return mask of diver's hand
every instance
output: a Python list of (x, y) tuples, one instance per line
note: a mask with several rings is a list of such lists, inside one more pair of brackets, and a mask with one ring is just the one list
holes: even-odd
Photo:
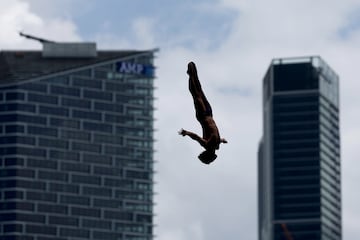
[(187, 134), (187, 131), (183, 129), (182, 129), (178, 131), (178, 134), (184, 136), (188, 135)]
[(225, 144), (229, 142), (225, 139), (223, 138), (222, 137), (220, 141), (222, 142), (220, 143), (225, 143)]

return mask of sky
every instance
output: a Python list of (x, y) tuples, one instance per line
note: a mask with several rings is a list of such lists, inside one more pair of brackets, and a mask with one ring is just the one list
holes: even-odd
[[(341, 132), (343, 240), (359, 239), (360, 233), (360, 192), (358, 186), (360, 179), (360, 150), (359, 146), (360, 128), (359, 124), (360, 82), (356, 76), (360, 61), (360, 2), (356, 0), (301, 0), (275, 0), (271, 1), (253, 0), (185, 0), (181, 1), (171, 0), (105, 0), (0, 0), (0, 50), (19, 49), (41, 49), (39, 43), (19, 37), (19, 31), (56, 41), (96, 41), (99, 49), (132, 49), (143, 50), (159, 48), (155, 62), (157, 68), (155, 112), (156, 163), (155, 188), (155, 235), (158, 240), (180, 240), (257, 239), (257, 151), (262, 132), (262, 79), (273, 58), (320, 55), (340, 76), (340, 118)], [(203, 164), (196, 158), (202, 150), (198, 144), (177, 134), (180, 128), (201, 133), (201, 129), (195, 118), (191, 96), (188, 91), (186, 70), (188, 61), (194, 61), (197, 65), (200, 80), (213, 109), (215, 119), (222, 135), (229, 143), (220, 147), (217, 160), (208, 166)]]

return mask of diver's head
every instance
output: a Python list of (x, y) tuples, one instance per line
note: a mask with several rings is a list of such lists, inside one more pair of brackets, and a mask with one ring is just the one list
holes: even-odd
[(198, 157), (202, 163), (203, 162), (205, 164), (209, 164), (214, 161), (217, 157), (217, 156), (214, 151), (213, 151), (206, 150), (202, 152)]

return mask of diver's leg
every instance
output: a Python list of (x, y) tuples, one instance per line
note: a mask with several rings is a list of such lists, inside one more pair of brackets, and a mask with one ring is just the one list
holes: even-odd
[(199, 122), (203, 116), (205, 116), (207, 107), (205, 104), (207, 101), (205, 96), (202, 90), (200, 82), (198, 78), (195, 64), (191, 61), (188, 65), (188, 69), (187, 73), (189, 74), (189, 89), (192, 95), (194, 101), (194, 105), (196, 113), (196, 117)]
[(188, 69), (187, 72), (189, 76), (189, 89), (194, 98), (197, 97), (202, 97), (203, 94), (202, 89), (200, 82), (198, 78), (196, 67), (194, 63), (192, 62), (191, 61), (188, 65)]
[(208, 115), (212, 116), (212, 108), (203, 91), (199, 80), (197, 76), (196, 71), (195, 74), (188, 74), (190, 75), (189, 80), (189, 89), (193, 97), (194, 101), (195, 107), (200, 113), (201, 111), (200, 115), (205, 116), (205, 115), (210, 116)]

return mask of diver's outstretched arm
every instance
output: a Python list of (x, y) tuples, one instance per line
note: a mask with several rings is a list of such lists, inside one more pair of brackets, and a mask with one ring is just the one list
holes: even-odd
[(181, 129), (178, 133), (183, 136), (188, 136), (199, 143), (201, 146), (205, 147), (206, 143), (206, 140), (205, 140), (196, 134), (192, 132), (184, 130), (185, 129)]

